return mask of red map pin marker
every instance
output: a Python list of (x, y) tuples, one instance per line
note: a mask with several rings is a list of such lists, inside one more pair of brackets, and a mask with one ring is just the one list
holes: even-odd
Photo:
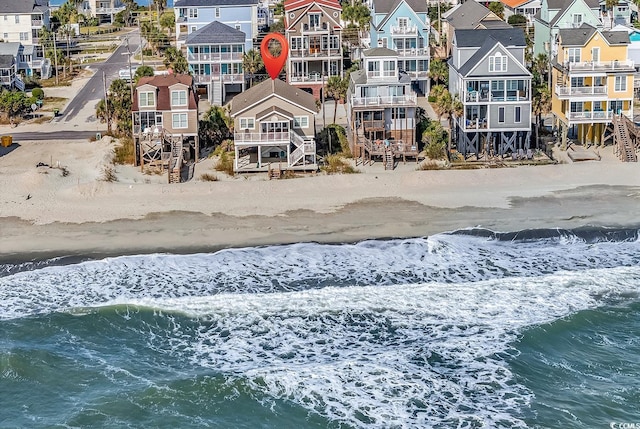
[[(278, 77), (285, 63), (288, 53), (288, 45), (287, 41), (283, 35), (279, 33), (269, 33), (264, 38), (261, 44), (261, 53), (265, 67), (270, 77), (274, 80)], [(274, 57), (269, 51), (269, 43), (271, 40), (275, 40), (279, 42), (282, 48), (279, 57)]]

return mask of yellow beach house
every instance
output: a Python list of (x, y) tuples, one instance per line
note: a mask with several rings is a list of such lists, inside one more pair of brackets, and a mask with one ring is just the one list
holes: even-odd
[(581, 144), (600, 144), (603, 140), (603, 134), (607, 125), (612, 122), (613, 115), (624, 115), (633, 119), (634, 62), (628, 59), (627, 50), (630, 42), (627, 31), (602, 31), (586, 24), (577, 28), (559, 29), (558, 54), (553, 64), (552, 73), (552, 109), (562, 141), (566, 142), (566, 137), (574, 139)]

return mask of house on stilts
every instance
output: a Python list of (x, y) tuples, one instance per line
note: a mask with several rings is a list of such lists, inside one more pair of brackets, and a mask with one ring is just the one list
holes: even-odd
[(475, 155), (478, 159), (482, 157), (504, 156), (508, 154), (531, 155), (531, 83), (532, 75), (525, 65), (525, 55), (526, 45), (524, 31), (515, 27), (501, 29), (471, 29), (455, 30), (452, 42), (452, 56), (449, 62), (449, 90), (452, 95), (458, 97), (463, 105), (463, 114), (456, 118), (452, 137), (456, 150), (465, 156)]
[(313, 95), (277, 79), (270, 79), (254, 86), (233, 98), (231, 102), (231, 116), (234, 121), (234, 144), (235, 150), (234, 169), (235, 173), (252, 172), (268, 172), (271, 177), (279, 177), (281, 171), (316, 171), (318, 167), (316, 159), (315, 128), (316, 101)]

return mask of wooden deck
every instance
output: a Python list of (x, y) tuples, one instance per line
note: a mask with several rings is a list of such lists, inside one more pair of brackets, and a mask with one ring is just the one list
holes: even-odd
[(380, 158), (384, 164), (386, 170), (395, 168), (395, 159), (401, 159), (405, 164), (408, 157), (414, 159), (417, 164), (419, 152), (417, 144), (412, 144), (406, 143), (401, 140), (397, 141), (391, 140), (370, 140), (363, 136), (356, 136), (355, 149), (354, 156), (357, 162), (359, 157), (361, 165), (372, 165), (374, 158)]

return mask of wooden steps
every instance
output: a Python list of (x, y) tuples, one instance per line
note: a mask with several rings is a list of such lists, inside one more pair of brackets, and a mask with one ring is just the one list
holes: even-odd
[(394, 155), (392, 150), (388, 150), (385, 152), (384, 161), (384, 166), (385, 170), (393, 170), (395, 165)]

